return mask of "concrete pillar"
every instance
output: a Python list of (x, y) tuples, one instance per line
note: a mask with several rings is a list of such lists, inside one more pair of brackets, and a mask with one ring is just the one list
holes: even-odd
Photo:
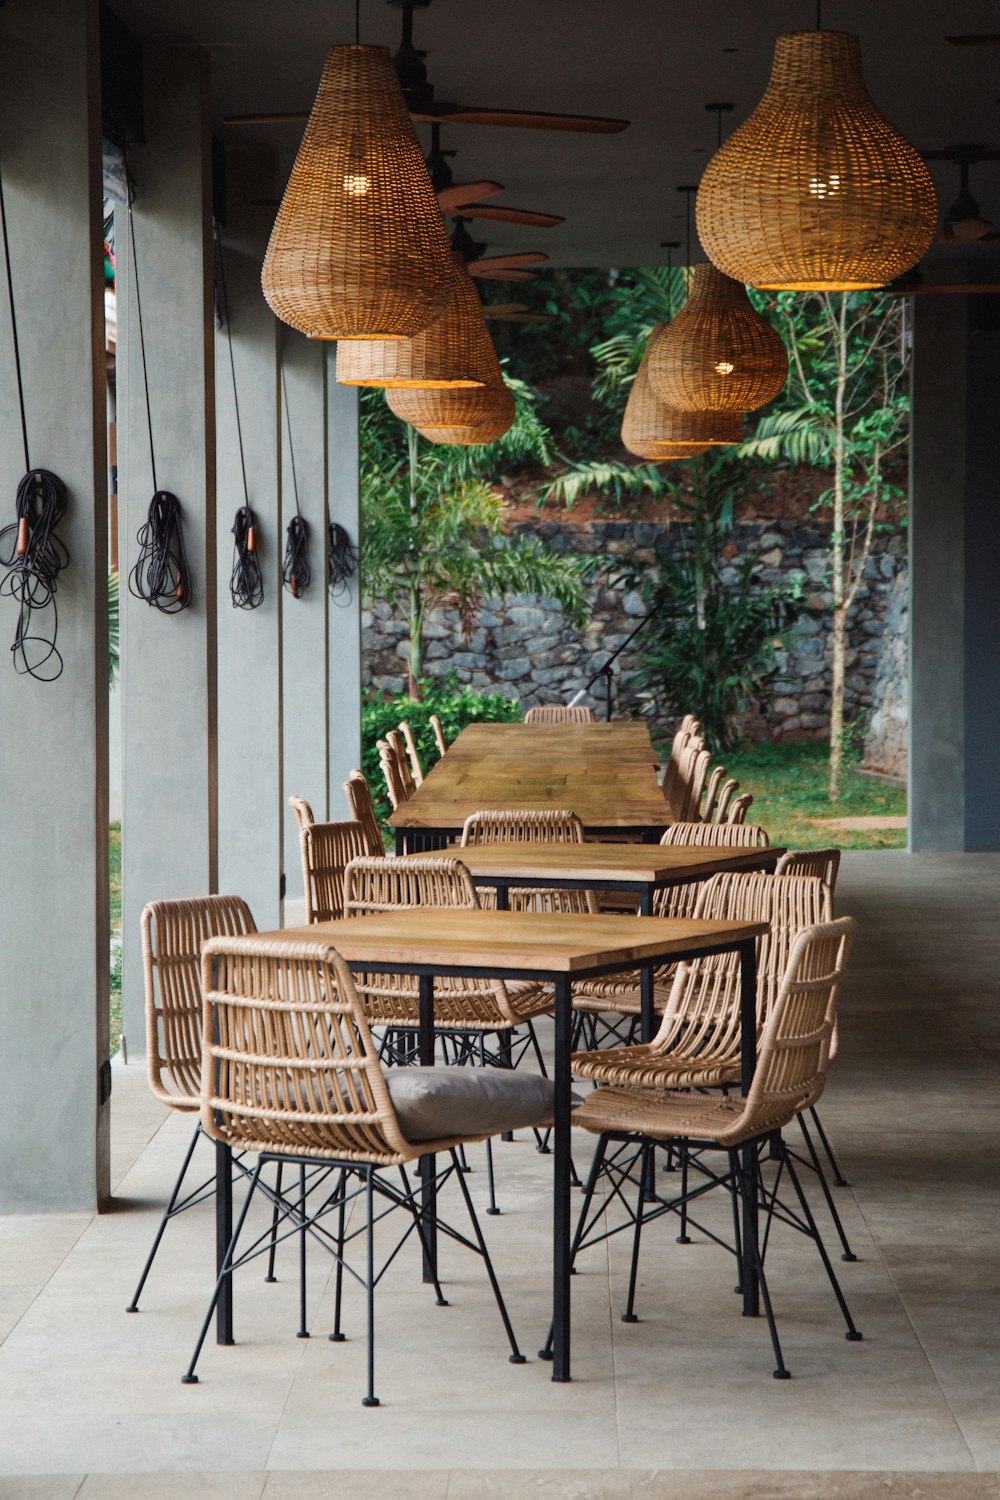
[[(0, 107), (2, 168), (25, 393), (30, 462), (62, 477), (70, 502), (58, 532), (71, 558), (58, 580), (58, 648), (65, 664), (61, 678), (48, 684), (16, 676), (8, 650), (0, 649), (0, 784), (4, 789), (3, 858), (0, 862), (0, 915), (3, 961), (0, 971), (0, 1141), (0, 1211), (91, 1210), (108, 1195), (108, 967), (109, 943), (107, 839), (107, 512), (105, 374), (101, 231), (100, 99), (96, 0), (48, 0), (44, 5), (11, 5), (2, 12)], [(0, 526), (13, 519), (15, 489), (24, 469), (7, 297), (0, 297)], [(16, 607), (0, 600), (0, 637), (5, 648), (15, 635)]]
[[(208, 55), (192, 47), (149, 47), (144, 54), (146, 143), (130, 154), (136, 184), (135, 233), (158, 485), (179, 496), (193, 583), (193, 605), (175, 616), (165, 616), (122, 588), (123, 814), (123, 1019), (130, 1057), (145, 1050), (139, 916), (147, 901), (217, 890), (216, 639), (216, 484), (214, 329)], [(154, 491), (147, 431), (131, 249), (124, 225), (117, 233), (119, 453), (121, 535), (120, 562), (123, 581), (137, 562), (136, 538)]]
[(234, 556), (233, 524), (237, 509), (245, 503), (227, 330), (224, 326), (215, 336), (218, 425), (218, 572), (219, 888), (244, 896), (262, 930), (280, 926), (281, 808), (281, 564), (283, 544), (278, 421), (278, 324), (260, 293), (260, 268), (265, 246), (237, 229), (222, 231), (232, 344), (249, 500), (257, 519), (258, 554), (263, 575), (264, 602), (251, 612), (233, 607), (230, 585)]
[[(915, 297), (910, 520), (910, 844), (914, 850), (1000, 850), (1000, 678), (1000, 595), (995, 582), (995, 560), (1000, 551), (1000, 512), (996, 477), (1000, 469), (1000, 429), (995, 395), (1000, 386), (1000, 297), (945, 294)], [(1000, 267), (976, 263), (975, 281), (1000, 280)]]
[[(329, 795), (333, 818), (348, 816), (342, 786), (351, 769), (361, 764), (360, 700), (361, 696), (361, 613), (360, 578), (356, 575), (344, 597), (330, 601), (328, 613)], [(329, 350), (328, 407), (328, 519), (342, 525), (360, 553), (361, 537), (359, 457), (359, 389), (337, 385), (335, 378), (335, 350)]]

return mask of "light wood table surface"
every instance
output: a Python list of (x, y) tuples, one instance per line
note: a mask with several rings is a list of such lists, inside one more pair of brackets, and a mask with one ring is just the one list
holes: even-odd
[(397, 854), (440, 848), (459, 833), (467, 816), (476, 811), (565, 809), (576, 813), (588, 832), (610, 834), (630, 832), (656, 839), (673, 820), (656, 777), (658, 762), (646, 724), (627, 722), (559, 725), (475, 724), (464, 729), (426, 777), (412, 798), (394, 811), (389, 821), (396, 832)]
[(783, 847), (743, 848), (601, 842), (544, 844), (514, 842), (499, 844), (481, 844), (401, 857), (405, 859), (434, 857), (459, 859), (468, 869), (475, 885), (496, 889), (498, 909), (507, 909), (509, 888), (559, 888), (633, 892), (638, 897), (642, 916), (651, 915), (656, 890), (703, 880), (719, 872), (771, 870), (785, 851)]
[[(265, 943), (281, 939), (336, 949), (354, 970), (418, 975), (420, 1007), (420, 1060), (425, 1066), (434, 1063), (434, 976), (532, 979), (553, 984), (554, 993), (555, 1057), (554, 1063), (553, 1304), (553, 1381), (570, 1380), (571, 1090), (570, 1064), (573, 980), (620, 972), (639, 965), (650, 972), (665, 960), (678, 961), (716, 952), (736, 951), (740, 954), (744, 1090), (749, 1087), (756, 1060), (756, 940), (767, 924), (616, 916), (523, 914), (500, 911), (424, 908), (327, 922), (252, 935), (244, 941)], [(220, 1162), (216, 1177), (216, 1208), (219, 1239), (232, 1214), (232, 1173)], [(221, 1342), (232, 1341), (231, 1277), (218, 1302), (218, 1336)], [(745, 1305), (756, 1297), (756, 1283), (744, 1266)], [(434, 1162), (428, 1158), (427, 1193), (433, 1193)], [(650, 1032), (654, 1021), (651, 1005), (643, 1023)]]

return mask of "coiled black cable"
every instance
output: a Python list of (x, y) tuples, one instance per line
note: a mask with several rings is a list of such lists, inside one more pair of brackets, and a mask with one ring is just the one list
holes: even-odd
[[(0, 582), (0, 595), (16, 599), (20, 611), (11, 651), (16, 671), (40, 681), (55, 681), (63, 671), (63, 659), (56, 646), (58, 620), (56, 598), (58, 573), (69, 563), (69, 553), (54, 531), (66, 510), (68, 497), (64, 483), (52, 472), (38, 468), (27, 473), (19, 483), (16, 496), (16, 520), (0, 531), (0, 567), (6, 570)], [(51, 627), (45, 632), (31, 617), (44, 610), (51, 610)]]
[(352, 596), (351, 580), (357, 575), (358, 565), (357, 552), (346, 531), (339, 523), (333, 522), (329, 524), (327, 553), (328, 569), (328, 587), (331, 598), (336, 602), (345, 605), (349, 603)]
[(237, 511), (232, 531), (235, 540), (234, 561), (230, 582), (231, 595), (234, 608), (249, 610), (255, 609), (263, 602), (264, 594), (263, 581), (257, 548), (258, 526), (253, 510), (246, 504)]
[(176, 496), (166, 491), (157, 491), (151, 500), (146, 521), (137, 534), (140, 551), (138, 559), (129, 576), (129, 589), (134, 597), (141, 598), (164, 614), (176, 614), (192, 603), (192, 585), (183, 534), (180, 503)]
[(286, 545), (283, 563), (282, 574), (284, 583), (294, 597), (301, 597), (311, 584), (311, 570), (308, 557), (309, 527), (304, 517), (298, 511), (289, 523), (286, 535)]

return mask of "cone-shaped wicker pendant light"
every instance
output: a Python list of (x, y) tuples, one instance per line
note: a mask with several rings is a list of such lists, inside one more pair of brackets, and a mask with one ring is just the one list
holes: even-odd
[(627, 450), (643, 458), (655, 457), (653, 450), (672, 450), (662, 453), (664, 457), (690, 456), (711, 446), (719, 446), (741, 442), (743, 434), (742, 413), (723, 411), (683, 411), (668, 406), (656, 395), (649, 378), (650, 351), (664, 328), (671, 326), (663, 323), (654, 326), (627, 401), (621, 432), (622, 441)]
[(422, 435), (434, 443), (467, 446), (481, 445), (493, 442), (504, 436), (514, 422), (515, 406), (513, 395), (505, 385), (502, 397), (498, 394), (496, 409), (493, 415), (478, 424), (448, 427), (418, 428)]
[(279, 319), (311, 337), (340, 340), (413, 338), (443, 312), (454, 290), (453, 266), (445, 226), (387, 48), (347, 45), (330, 48), (314, 105), (273, 228), (263, 266), (262, 285), (266, 300)]
[(784, 344), (775, 329), (751, 306), (744, 284), (730, 279), (709, 262), (695, 266), (687, 303), (675, 319), (650, 341), (646, 358), (650, 383), (655, 394), (669, 406), (686, 411), (706, 410), (747, 412), (765, 405), (779, 394), (787, 379), (788, 361)]
[(486, 384), (493, 373), (495, 356), (483, 313), (481, 300), (461, 256), (456, 255), (454, 295), (445, 311), (429, 328), (411, 340), (355, 340), (343, 343), (337, 352), (336, 381), (346, 385), (432, 389), (474, 388)]
[(508, 394), (492, 342), (487, 333), (487, 343), (484, 384), (478, 387), (431, 389), (390, 387), (386, 389), (386, 400), (394, 414), (420, 429), (474, 426), (494, 418), (501, 409), (506, 410)]
[(937, 205), (931, 177), (917, 151), (875, 110), (862, 75), (859, 38), (852, 34), (820, 30), (779, 36), (768, 88), (753, 114), (734, 132), (707, 165), (697, 196), (697, 228), (710, 260), (733, 279), (764, 289), (847, 290), (881, 286), (912, 267), (929, 247), (937, 225)]

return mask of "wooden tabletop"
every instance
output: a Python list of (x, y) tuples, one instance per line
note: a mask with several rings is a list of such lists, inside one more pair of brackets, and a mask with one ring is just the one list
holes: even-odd
[(762, 860), (776, 860), (785, 852), (782, 847), (750, 848), (646, 845), (633, 843), (515, 843), (460, 846), (423, 854), (400, 856), (406, 859), (449, 858), (460, 860), (475, 878), (546, 879), (557, 885), (563, 879), (588, 880), (597, 887), (606, 882), (627, 882), (654, 886), (761, 865)]
[(761, 923), (618, 916), (529, 914), (494, 911), (424, 908), (339, 920), (257, 934), (240, 941), (264, 943), (280, 940), (334, 947), (348, 963), (379, 966), (416, 965), (469, 968), (500, 977), (507, 971), (527, 970), (569, 974), (620, 964), (623, 969), (639, 961), (661, 959), (696, 948), (705, 952), (765, 933), (768, 924)]
[(460, 828), (467, 816), (476, 811), (565, 809), (574, 812), (587, 828), (633, 828), (666, 827), (672, 818), (656, 778), (657, 760), (646, 724), (629, 722), (561, 725), (475, 724), (463, 730), (411, 799), (392, 814), (390, 822), (394, 828)]

